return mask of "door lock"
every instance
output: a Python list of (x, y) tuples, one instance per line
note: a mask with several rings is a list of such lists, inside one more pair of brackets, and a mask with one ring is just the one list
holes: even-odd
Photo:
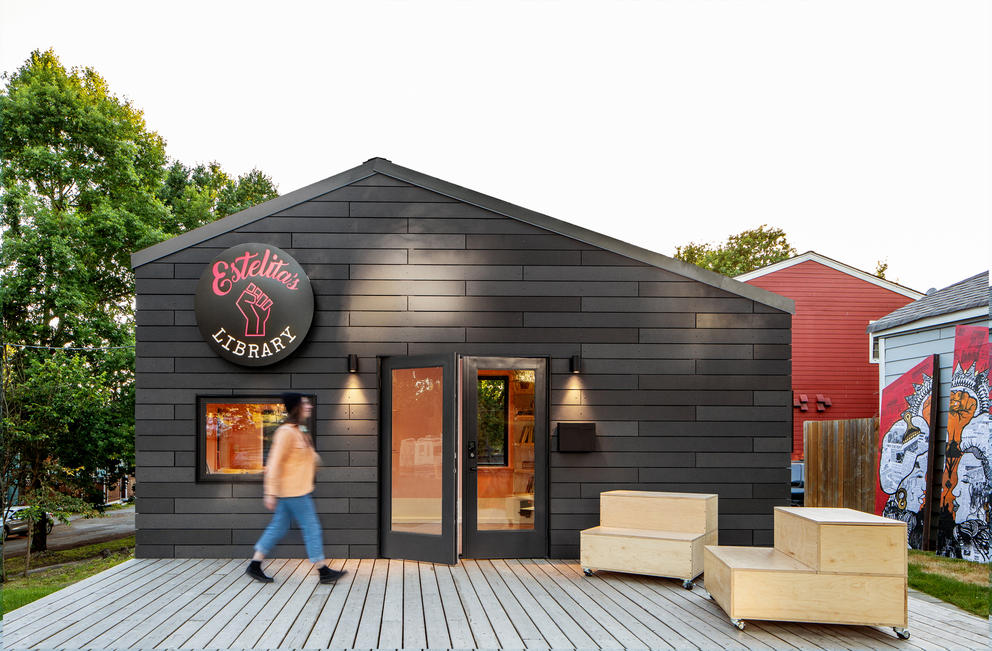
[(476, 457), (476, 441), (469, 441), (467, 444), (467, 457), (469, 460), (469, 471), (476, 471), (476, 465), (475, 461)]

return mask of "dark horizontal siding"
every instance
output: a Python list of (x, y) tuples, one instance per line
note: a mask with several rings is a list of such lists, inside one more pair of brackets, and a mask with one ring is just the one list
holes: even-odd
[[(790, 438), (790, 316), (740, 297), (586, 244), (378, 175), (137, 268), (137, 341), (138, 555), (143, 556), (241, 557), (247, 555), (269, 518), (260, 501), (260, 484), (195, 483), (195, 396), (283, 392), (287, 387), (316, 394), (317, 447), (323, 458), (315, 493), (329, 556), (369, 557), (377, 554), (379, 397), (375, 357), (457, 351), (464, 354), (550, 356), (551, 433), (560, 421), (596, 421), (598, 451), (579, 455), (551, 452), (550, 554), (576, 557), (579, 530), (598, 523), (598, 493), (615, 488), (716, 493), (720, 496), (720, 538), (724, 544), (771, 544), (771, 507), (787, 503)], [(262, 371), (235, 366), (215, 356), (197, 332), (192, 296), (204, 266), (226, 247), (249, 241), (267, 242), (290, 252), (306, 269), (316, 293), (316, 314), (310, 335), (293, 357)], [(306, 555), (295, 530), (276, 551), (285, 557)], [(362, 373), (348, 375), (344, 357), (359, 354)], [(583, 356), (583, 374), (570, 375), (568, 357)]]

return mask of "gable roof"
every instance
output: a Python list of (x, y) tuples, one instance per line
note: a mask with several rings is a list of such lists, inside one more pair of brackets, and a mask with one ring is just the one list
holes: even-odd
[(474, 191), (393, 163), (377, 156), (349, 170), (208, 224), (132, 254), (132, 268), (138, 267), (254, 222), (273, 214), (376, 174), (381, 174), (487, 210), (677, 274), (789, 313), (796, 312), (793, 300), (731, 278), (534, 211)]
[(922, 293), (863, 271), (846, 264), (819, 254), (814, 251), (809, 251), (797, 256), (736, 276), (735, 279), (745, 282), (768, 274), (776, 272), (807, 261), (813, 261), (872, 284), (913, 299), (919, 299), (925, 295)]
[(987, 314), (990, 301), (989, 272), (985, 271), (923, 297), (896, 310), (869, 325), (866, 332), (874, 333), (928, 318), (970, 310), (978, 310), (984, 307)]

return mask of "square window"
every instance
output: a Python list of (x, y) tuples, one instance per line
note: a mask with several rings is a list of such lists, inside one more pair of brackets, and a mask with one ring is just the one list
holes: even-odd
[[(279, 426), (285, 422), (287, 416), (281, 396), (233, 396), (208, 397), (202, 396), (198, 398), (198, 444), (197, 475), (198, 481), (236, 481), (261, 482), (265, 463), (274, 433)], [(314, 432), (314, 417), (312, 412), (309, 422), (301, 425), (304, 432)]]

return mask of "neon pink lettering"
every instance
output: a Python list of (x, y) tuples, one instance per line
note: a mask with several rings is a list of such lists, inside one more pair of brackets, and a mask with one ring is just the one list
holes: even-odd
[(218, 261), (213, 268), (214, 279), (212, 288), (216, 296), (223, 296), (230, 292), (233, 284), (231, 280), (226, 278), (226, 272), (229, 265), (223, 261)]

